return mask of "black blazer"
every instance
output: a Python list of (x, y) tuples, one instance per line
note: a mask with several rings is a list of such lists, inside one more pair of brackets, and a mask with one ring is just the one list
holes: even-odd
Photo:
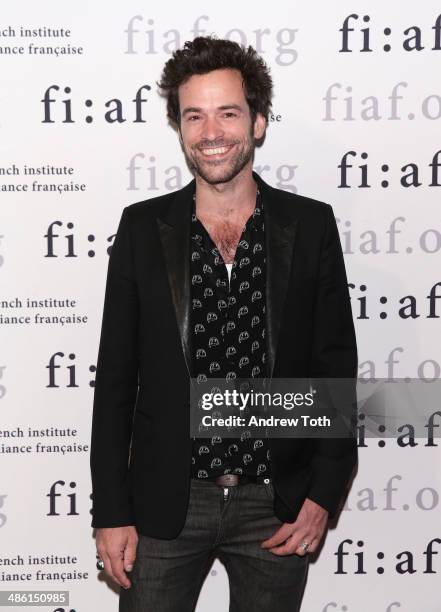
[[(191, 446), (189, 422), (190, 373), (192, 369), (189, 328), (190, 300), (189, 250), (193, 181), (181, 190), (124, 207), (109, 259), (94, 395), (90, 460), (93, 492), (92, 527), (110, 527), (134, 525), (141, 534), (168, 539), (176, 537), (184, 525), (189, 497)], [(332, 207), (328, 204), (273, 188), (253, 173), (264, 200), (267, 259), (267, 359), (270, 376), (284, 378), (334, 377), (356, 379), (358, 366), (356, 341), (342, 250)], [(275, 494), (274, 511), (281, 521), (294, 521), (306, 496), (326, 508), (332, 517), (336, 512), (357, 460), (357, 444), (354, 438), (326, 439), (270, 439)]]

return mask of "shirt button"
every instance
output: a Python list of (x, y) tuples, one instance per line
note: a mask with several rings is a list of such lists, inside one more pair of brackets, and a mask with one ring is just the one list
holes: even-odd
[(268, 484), (270, 483), (270, 479), (269, 478), (265, 478), (264, 480), (264, 484)]

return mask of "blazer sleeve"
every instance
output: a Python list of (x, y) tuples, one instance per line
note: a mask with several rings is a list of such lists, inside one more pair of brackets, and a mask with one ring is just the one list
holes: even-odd
[[(314, 321), (313, 342), (311, 360), (311, 378), (324, 379), (340, 378), (345, 380), (344, 386), (345, 416), (351, 416), (353, 425), (356, 412), (356, 386), (358, 366), (357, 346), (343, 255), (335, 217), (331, 205), (325, 203), (325, 228), (321, 252)], [(328, 510), (330, 519), (336, 514), (342, 497), (358, 460), (358, 450), (356, 437), (352, 435), (344, 438), (314, 438), (315, 452), (312, 459), (312, 477), (311, 484), (307, 497)], [(339, 406), (332, 406), (335, 411), (339, 412)], [(348, 405), (352, 413), (348, 413)]]
[(92, 528), (134, 525), (134, 517), (129, 498), (128, 483), (128, 466), (133, 416), (138, 388), (138, 356), (137, 347), (138, 325), (138, 298), (133, 266), (128, 207), (123, 210), (109, 258), (94, 393), (90, 457), (92, 485)]

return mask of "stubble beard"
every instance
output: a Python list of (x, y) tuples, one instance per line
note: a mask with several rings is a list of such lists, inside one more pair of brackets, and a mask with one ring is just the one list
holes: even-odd
[(234, 143), (236, 147), (242, 144), (239, 148), (235, 156), (227, 163), (222, 160), (216, 160), (204, 162), (199, 160), (198, 155), (204, 155), (199, 152), (200, 144), (193, 146), (189, 155), (184, 146), (184, 153), (188, 164), (192, 172), (197, 175), (209, 184), (214, 185), (228, 182), (234, 179), (249, 162), (253, 158), (255, 147), (254, 135), (251, 133), (245, 142), (241, 141), (217, 142), (204, 143), (204, 146), (220, 146), (230, 145)]

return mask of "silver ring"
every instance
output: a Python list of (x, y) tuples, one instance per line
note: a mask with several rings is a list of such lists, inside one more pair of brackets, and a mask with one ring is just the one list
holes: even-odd
[(305, 541), (303, 541), (301, 545), (302, 549), (306, 552), (309, 547), (309, 544)]
[(102, 559), (97, 555), (97, 564), (96, 562), (97, 569), (102, 570), (104, 570), (104, 563)]

